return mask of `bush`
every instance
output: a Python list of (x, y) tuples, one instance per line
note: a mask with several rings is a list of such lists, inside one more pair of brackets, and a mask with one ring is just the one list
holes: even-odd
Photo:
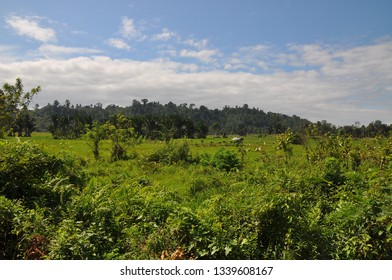
[(214, 154), (212, 157), (207, 154), (204, 154), (201, 159), (201, 163), (205, 165), (211, 165), (215, 167), (220, 170), (229, 172), (230, 171), (234, 169), (237, 169), (241, 167), (240, 161), (236, 153), (232, 151), (224, 149), (225, 148), (219, 148)]
[(147, 157), (147, 161), (156, 162), (160, 162), (170, 164), (181, 162), (185, 162), (189, 163), (193, 162), (193, 158), (190, 150), (189, 143), (185, 141), (178, 143), (171, 142), (167, 142), (164, 147), (157, 149), (154, 153)]
[(325, 160), (325, 164), (324, 179), (329, 182), (335, 185), (340, 185), (344, 182), (344, 178), (340, 162), (339, 160), (333, 157), (330, 157)]
[(206, 191), (206, 190), (219, 188), (222, 184), (219, 178), (206, 178), (200, 177), (202, 178), (197, 178), (191, 182), (191, 185), (189, 189), (189, 192), (192, 196), (195, 195), (200, 192)]
[(23, 207), (22, 207), (20, 202), (17, 202), (10, 200), (3, 196), (0, 196), (0, 249), (1, 247), (0, 254), (0, 259), (4, 260), (5, 259), (16, 259), (16, 250), (19, 240), (17, 235), (13, 232), (14, 228), (14, 217), (19, 213), (23, 211)]
[(37, 202), (47, 201), (48, 202), (59, 201), (60, 197), (56, 194), (56, 190), (53, 185), (46, 183), (53, 180), (53, 178), (67, 178), (69, 183), (80, 182), (81, 175), (78, 174), (77, 167), (72, 159), (62, 158), (52, 155), (35, 145), (24, 142), (7, 142), (0, 146), (0, 193), (11, 199), (21, 199), (27, 207), (31, 207)]

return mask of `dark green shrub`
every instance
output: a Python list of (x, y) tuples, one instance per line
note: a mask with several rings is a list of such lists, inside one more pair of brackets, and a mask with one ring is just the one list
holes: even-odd
[(240, 168), (241, 164), (239, 159), (236, 153), (232, 151), (223, 148), (219, 148), (210, 159), (210, 164), (220, 170), (225, 171), (231, 171), (231, 170)]
[(156, 150), (154, 153), (147, 157), (147, 161), (156, 162), (160, 162), (170, 164), (176, 163), (180, 162), (189, 163), (193, 162), (193, 158), (190, 149), (189, 144), (186, 140), (181, 142), (166, 142), (164, 146)]
[(324, 165), (325, 163), (324, 179), (329, 182), (335, 185), (341, 185), (344, 181), (343, 170), (342, 172), (341, 164), (339, 160), (333, 157), (330, 157), (325, 160)]
[(81, 174), (78, 170), (74, 160), (66, 157), (62, 158), (52, 155), (35, 145), (25, 142), (6, 142), (0, 146), (0, 193), (11, 199), (21, 199), (26, 206), (31, 207), (38, 202), (59, 203), (62, 190), (48, 183), (55, 178), (66, 178), (71, 183), (81, 183)]
[(61, 222), (59, 227), (55, 234), (50, 246), (49, 258), (54, 259), (80, 260), (95, 259), (103, 259), (106, 253), (111, 251), (108, 248), (114, 249), (113, 239), (105, 231), (103, 226), (94, 222), (86, 225), (81, 221), (77, 221), (70, 219), (66, 219)]
[(47, 246), (56, 224), (56, 219), (60, 218), (57, 213), (46, 208), (42, 208), (36, 205), (36, 209), (25, 209), (21, 212), (19, 212), (15, 215), (14, 222), (15, 226), (12, 232), (16, 234), (19, 240), (18, 245), (15, 249), (16, 259), (45, 259), (49, 250)]
[(304, 141), (300, 134), (296, 133), (294, 133), (293, 136), (292, 140), (292, 144), (299, 145), (301, 145), (305, 142)]
[[(193, 256), (198, 256), (200, 252), (206, 249), (207, 247), (211, 232), (207, 225), (201, 220), (199, 216), (194, 213), (191, 209), (185, 208), (177, 209), (171, 213), (167, 220), (166, 227), (167, 233), (176, 246), (182, 248), (188, 255), (188, 257)], [(169, 249), (175, 249), (174, 247)]]
[(191, 182), (190, 189), (189, 187), (189, 192), (191, 195), (195, 195), (200, 192), (208, 190), (213, 189), (219, 188), (221, 185), (222, 184), (218, 178), (210, 178), (200, 177), (202, 178), (197, 178)]
[(219, 194), (212, 197), (204, 201), (202, 206), (203, 210), (199, 214), (203, 222), (209, 229), (209, 233), (204, 239), (205, 245), (197, 250), (198, 258), (205, 259), (254, 259), (258, 257), (257, 252), (257, 226), (258, 222), (253, 213), (254, 206), (241, 200), (245, 198), (240, 192), (239, 194), (227, 196)]
[(331, 233), (331, 239), (334, 250), (331, 254), (331, 258), (338, 259), (392, 259), (392, 223), (390, 206), (391, 204), (391, 196), (387, 195), (383, 198), (379, 197), (377, 198), (362, 194), (359, 194), (356, 198), (349, 201), (340, 201), (338, 208), (327, 217), (328, 227)]
[(14, 233), (15, 226), (14, 219), (16, 215), (23, 211), (23, 207), (19, 201), (14, 201), (10, 200), (3, 196), (0, 196), (0, 255), (0, 259), (3, 260), (8, 259), (8, 260), (17, 258), (17, 248), (19, 241), (18, 235)]

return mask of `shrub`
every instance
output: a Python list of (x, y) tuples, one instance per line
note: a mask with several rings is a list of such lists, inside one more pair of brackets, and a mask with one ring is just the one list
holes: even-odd
[(98, 122), (94, 122), (91, 129), (87, 128), (87, 133), (86, 131), (85, 140), (86, 138), (88, 144), (91, 148), (95, 159), (99, 159), (100, 155), (100, 148), (102, 140), (106, 139), (107, 137), (107, 133), (106, 129), (104, 125), (100, 125)]
[(220, 170), (229, 172), (230, 171), (234, 169), (237, 169), (241, 167), (240, 161), (236, 153), (232, 151), (228, 150), (224, 148), (219, 148), (214, 154), (211, 158), (208, 154), (203, 155), (201, 159), (201, 163), (205, 165), (211, 165), (215, 167)]
[[(25, 142), (7, 142), (0, 146), (0, 193), (11, 199), (22, 199), (27, 207), (33, 207), (34, 202), (45, 201), (59, 201), (59, 197), (55, 198), (53, 195), (57, 192), (53, 185), (46, 184), (57, 177), (64, 178), (68, 178), (70, 183), (76, 182), (80, 182), (82, 174), (78, 173), (76, 164), (72, 159), (62, 158), (50, 154), (35, 145)], [(59, 189), (58, 195), (62, 192)]]
[(189, 144), (186, 140), (182, 142), (178, 143), (168, 142), (162, 147), (156, 150), (154, 153), (147, 157), (148, 161), (156, 162), (160, 162), (170, 164), (181, 162), (186, 162), (190, 163), (194, 161), (190, 149)]
[(177, 209), (171, 213), (167, 220), (166, 227), (167, 233), (177, 246), (177, 247), (184, 248), (185, 252), (188, 258), (195, 255), (197, 256), (201, 251), (207, 247), (207, 242), (210, 237), (211, 232), (207, 225), (193, 211), (187, 208), (181, 208)]
[(13, 231), (15, 226), (13, 221), (15, 216), (19, 213), (23, 211), (23, 208), (20, 202), (10, 200), (3, 196), (0, 196), (0, 249), (1, 247), (0, 254), (0, 259), (4, 260), (5, 259), (16, 259), (16, 250), (19, 240), (17, 235)]
[(189, 192), (192, 196), (195, 195), (200, 192), (211, 189), (219, 188), (222, 184), (218, 178), (207, 178), (201, 177), (203, 178), (197, 178), (191, 182), (191, 185), (189, 189)]
[(344, 178), (340, 162), (339, 160), (333, 157), (330, 157), (325, 160), (325, 164), (324, 179), (331, 183), (335, 185), (340, 185), (344, 182)]
[(36, 209), (25, 209), (22, 211), (15, 213), (14, 222), (14, 228), (12, 232), (18, 237), (18, 243), (16, 248), (14, 248), (16, 259), (45, 259), (49, 250), (47, 246), (51, 235), (56, 224), (55, 220), (60, 218), (56, 212), (50, 211), (46, 208), (42, 208), (36, 205)]

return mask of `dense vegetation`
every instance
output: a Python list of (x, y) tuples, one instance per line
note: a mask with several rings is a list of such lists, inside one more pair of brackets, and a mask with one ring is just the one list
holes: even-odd
[(34, 110), (34, 116), (37, 121), (37, 127), (39, 131), (50, 131), (56, 138), (73, 138), (78, 137), (85, 132), (84, 127), (95, 122), (102, 123), (109, 120), (113, 116), (121, 114), (131, 119), (135, 130), (140, 134), (145, 134), (149, 138), (160, 138), (169, 133), (175, 138), (180, 138), (185, 136), (189, 138), (201, 138), (206, 136), (208, 132), (215, 135), (223, 135), (234, 134), (245, 135), (251, 133), (282, 133), (288, 128), (297, 131), (311, 122), (296, 116), (289, 116), (270, 112), (266, 113), (260, 109), (250, 108), (246, 104), (241, 107), (231, 108), (227, 106), (220, 110), (211, 110), (204, 106), (196, 108), (194, 104), (189, 105), (185, 104), (177, 105), (171, 102), (163, 105), (158, 102), (150, 102), (143, 98), (142, 103), (134, 99), (131, 106), (125, 107), (110, 105), (105, 108), (100, 104), (86, 106), (72, 105), (68, 99), (63, 106), (57, 101), (42, 108)]
[(36, 134), (29, 142), (17, 141), (11, 138), (0, 142), (0, 250), (2, 259), (149, 259), (170, 258), (174, 252), (184, 258), (214, 259), (392, 259), (392, 139), (383, 137), (354, 141), (350, 138), (332, 135), (322, 137), (310, 135), (301, 145), (292, 145), (293, 133), (289, 131), (276, 136), (245, 137), (243, 144), (235, 145), (223, 138), (208, 138), (204, 140), (148, 141), (126, 148), (127, 160), (113, 160), (112, 155), (112, 140), (104, 140), (100, 160), (95, 159), (85, 140), (52, 140), (49, 134)]
[(5, 83), (0, 91), (0, 139), (6, 135), (15, 135), (16, 133), (20, 136), (25, 136), (29, 137), (35, 129), (34, 117), (32, 117), (32, 113), (29, 109), (29, 105), (32, 99), (41, 89), (39, 86), (30, 90), (31, 91), (25, 93), (21, 78), (17, 78), (14, 86), (7, 83)]
[(374, 137), (379, 135), (388, 137), (392, 127), (377, 120), (365, 126), (358, 123), (341, 127), (337, 127), (324, 120), (313, 124), (309, 121), (294, 115), (292, 116), (264, 111), (258, 108), (250, 108), (246, 103), (241, 107), (232, 108), (226, 105), (222, 110), (216, 109), (212, 110), (202, 105), (198, 108), (193, 104), (189, 105), (185, 103), (178, 105), (171, 102), (163, 105), (158, 102), (150, 102), (146, 99), (139, 100), (133, 100), (131, 106), (121, 107), (112, 104), (103, 109), (102, 103), (86, 106), (78, 104), (74, 107), (68, 99), (62, 106), (58, 100), (41, 108), (37, 104), (34, 110), (29, 110), (29, 105), (33, 97), (42, 89), (38, 86), (28, 92), (24, 91), (22, 82), (19, 77), (14, 85), (4, 84), (0, 92), (0, 137), (7, 135), (31, 136), (32, 131), (51, 132), (54, 138), (78, 138), (87, 132), (87, 127), (91, 129), (94, 123), (101, 124), (107, 122), (113, 123), (115, 116), (123, 115), (129, 119), (129, 124), (138, 135), (149, 139), (194, 138), (205, 138), (208, 134), (217, 136), (222, 135), (236, 134), (241, 136), (249, 134), (277, 134), (282, 133), (289, 129), (297, 133), (303, 133), (306, 127), (312, 125), (316, 126), (321, 135), (328, 133), (350, 135), (355, 138)]
[[(261, 134), (244, 136), (242, 141), (232, 142), (228, 138), (204, 135), (199, 139), (190, 139), (206, 130), (194, 125), (198, 120), (181, 114), (126, 116), (124, 112), (115, 111), (108, 116), (102, 108), (102, 119), (90, 113), (82, 114), (70, 105), (59, 106), (64, 112), (57, 115), (62, 122), (68, 116), (71, 129), (56, 140), (48, 133), (37, 133), (28, 138), (6, 137), (0, 141), (0, 259), (287, 259), (392, 259), (392, 137), (384, 131), (385, 125), (378, 122), (373, 123), (375, 134), (373, 138), (355, 139), (325, 122), (307, 125), (297, 130), (290, 127), (274, 135)], [(22, 115), (31, 113), (25, 106), (39, 87), (26, 94), (17, 80), (16, 86), (3, 87), (1, 94), (1, 132), (10, 135), (18, 134), (16, 120)], [(262, 113), (256, 109), (244, 108), (225, 108), (221, 113), (227, 110)], [(211, 130), (209, 119), (199, 119)], [(76, 110), (77, 114), (66, 115), (68, 109)], [(188, 134), (193, 123), (196, 134)], [(145, 99), (139, 108), (150, 105)], [(186, 106), (170, 106), (174, 108), (191, 109)], [(152, 121), (151, 126), (146, 126), (147, 119)], [(181, 120), (188, 123), (175, 126)], [(64, 123), (56, 128), (62, 130)]]
[[(129, 107), (122, 107), (110, 105), (105, 108), (100, 104), (85, 106), (79, 105), (73, 106), (68, 99), (62, 106), (57, 100), (41, 108), (37, 108), (31, 112), (35, 120), (37, 131), (50, 131), (56, 138), (76, 138), (85, 133), (85, 125), (91, 126), (93, 122), (102, 123), (109, 120), (113, 116), (120, 114), (132, 119), (134, 127), (139, 134), (143, 134), (150, 138), (164, 138), (170, 130), (177, 131), (172, 133), (174, 138), (179, 138), (185, 136), (189, 138), (197, 138), (204, 137), (208, 134), (216, 136), (234, 134), (240, 135), (255, 134), (272, 134), (283, 133), (289, 128), (295, 132), (303, 132), (304, 128), (312, 124), (309, 120), (298, 117), (264, 111), (257, 108), (250, 108), (246, 103), (241, 107), (233, 107), (225, 106), (222, 110), (214, 109), (209, 109), (203, 105), (198, 108), (193, 104), (183, 104), (177, 105), (171, 102), (163, 105), (158, 102), (149, 102), (144, 98), (141, 103), (135, 99)], [(337, 127), (324, 120), (314, 123), (322, 135), (328, 133), (342, 133), (356, 138), (373, 137), (380, 135), (388, 137), (392, 126), (385, 124), (378, 120), (365, 125), (356, 124)]]

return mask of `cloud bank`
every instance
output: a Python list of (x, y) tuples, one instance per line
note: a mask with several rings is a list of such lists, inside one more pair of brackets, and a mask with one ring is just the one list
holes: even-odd
[[(240, 46), (231, 53), (224, 53), (221, 49), (211, 46), (210, 40), (181, 36), (176, 32), (167, 28), (159, 28), (158, 32), (146, 33), (147, 27), (143, 28), (132, 19), (123, 17), (116, 33), (102, 42), (101, 49), (97, 48), (72, 47), (53, 44), (57, 39), (55, 30), (41, 25), (40, 17), (24, 17), (12, 15), (5, 19), (9, 28), (21, 36), (41, 42), (41, 46), (33, 51), (34, 55), (18, 58), (14, 51), (17, 47), (9, 45), (0, 45), (0, 82), (14, 82), (17, 77), (21, 77), (27, 89), (40, 84), (43, 90), (34, 100), (41, 105), (51, 103), (56, 99), (62, 102), (68, 98), (72, 103), (91, 104), (100, 102), (105, 105), (116, 104), (123, 106), (131, 104), (132, 100), (146, 98), (152, 101), (195, 104), (216, 108), (246, 104), (263, 110), (305, 117), (312, 121), (325, 120), (338, 125), (352, 124), (358, 121), (365, 124), (378, 119), (387, 123), (392, 123), (392, 43), (390, 39), (379, 40), (370, 44), (355, 46), (312, 44), (289, 44), (280, 47), (269, 44), (261, 44), (246, 46)], [(115, 48), (130, 53), (137, 51), (148, 52), (152, 55), (147, 59), (113, 58), (103, 47)]]

